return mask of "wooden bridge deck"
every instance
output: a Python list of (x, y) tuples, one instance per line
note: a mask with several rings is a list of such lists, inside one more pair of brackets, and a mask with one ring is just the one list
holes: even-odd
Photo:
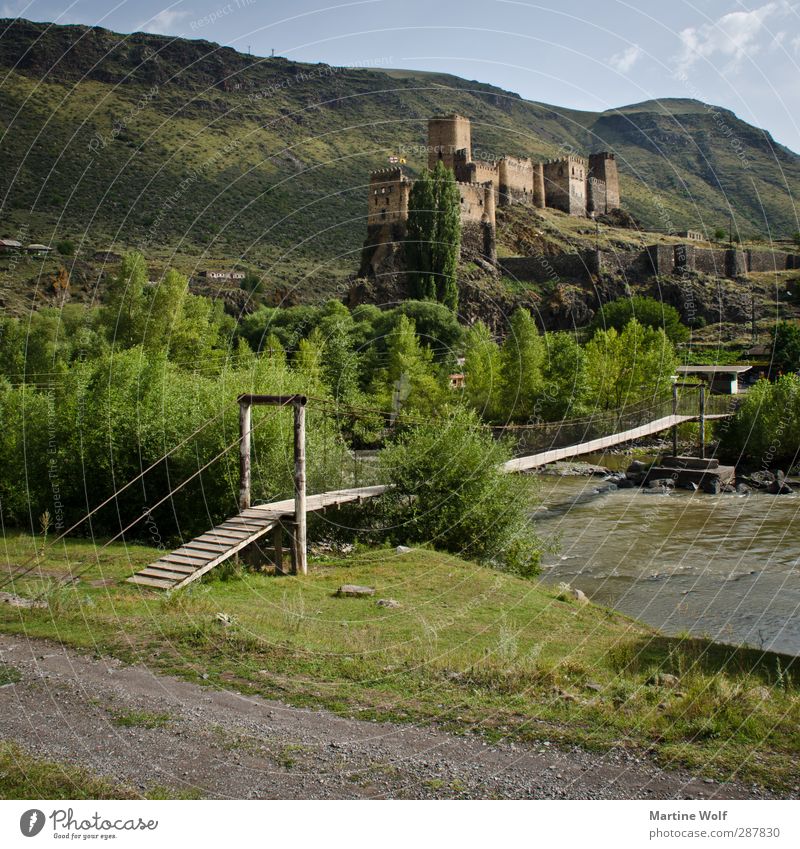
[[(513, 459), (504, 464), (504, 471), (517, 472), (538, 468), (554, 462), (604, 450), (604, 449), (663, 431), (685, 422), (699, 420), (699, 415), (670, 415), (652, 421), (637, 427), (566, 447), (552, 449), (542, 452)], [(711, 414), (704, 416), (707, 420), (723, 418), (728, 414)]]
[[(176, 589), (196, 580), (211, 569), (229, 559), (244, 548), (262, 537), (280, 522), (294, 518), (294, 499), (289, 499), (264, 505), (257, 505), (243, 511), (159, 559), (126, 580), (132, 583), (148, 587), (170, 590)], [(388, 487), (375, 486), (333, 491), (306, 497), (306, 510), (312, 512), (381, 495)]]

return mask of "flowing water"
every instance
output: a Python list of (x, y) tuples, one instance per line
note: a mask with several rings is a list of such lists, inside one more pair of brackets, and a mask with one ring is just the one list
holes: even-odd
[(564, 582), (583, 591), (596, 602), (619, 609), (672, 635), (685, 632), (711, 637), (730, 644), (742, 644), (800, 655), (800, 495), (710, 495), (677, 490), (666, 495), (631, 489), (611, 489), (598, 477), (558, 477), (545, 475), (539, 478), (543, 505), (534, 518), (539, 535), (560, 542), (557, 552), (544, 555), (544, 582)]

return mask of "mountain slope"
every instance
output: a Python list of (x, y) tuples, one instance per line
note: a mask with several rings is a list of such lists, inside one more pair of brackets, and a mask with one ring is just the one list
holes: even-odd
[(688, 100), (653, 101), (596, 114), (525, 101), (496, 87), (443, 74), (377, 69), (344, 69), (253, 57), (214, 44), (138, 33), (127, 37), (97, 28), (51, 25), (0, 20), (0, 147), (5, 168), (0, 169), (1, 235), (11, 237), (23, 226), (30, 240), (84, 239), (84, 251), (115, 243), (139, 246), (153, 257), (236, 258), (271, 271), (273, 277), (301, 287), (353, 271), (364, 235), (368, 173), (400, 148), (406, 148), (411, 168), (425, 163), (426, 120), (434, 112), (457, 111), (472, 117), (475, 155), (523, 154), (538, 157), (611, 148), (619, 157), (624, 205), (653, 229), (711, 228), (727, 223), (730, 205), (742, 235), (786, 236), (799, 228), (793, 202), (800, 191), (800, 157), (726, 111)]

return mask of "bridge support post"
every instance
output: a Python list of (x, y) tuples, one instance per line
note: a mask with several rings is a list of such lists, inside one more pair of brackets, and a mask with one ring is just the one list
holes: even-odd
[(295, 560), (297, 571), (301, 574), (307, 574), (306, 508), (306, 472), (305, 449), (305, 404), (294, 403), (294, 476), (295, 498), (295, 527), (294, 542), (296, 550), (296, 556)]
[(239, 398), (240, 448), (240, 474), (239, 507), (240, 511), (247, 509), (251, 506), (251, 404)]
[(280, 407), (291, 406), (294, 412), (294, 490), (295, 513), (292, 529), (292, 573), (307, 574), (306, 492), (305, 427), (305, 409), (307, 397), (299, 394), (283, 396), (259, 395), (243, 394), (237, 399), (240, 406), (240, 482), (239, 505), (241, 511), (251, 507), (251, 409), (253, 404), (276, 406)]
[(705, 387), (701, 385), (699, 392), (699, 418), (700, 440), (700, 458), (705, 460), (705, 450), (706, 446), (705, 439)]
[[(678, 388), (677, 383), (672, 383), (672, 412), (673, 416), (677, 416), (678, 402)], [(673, 447), (672, 452), (673, 456), (678, 456), (678, 432), (677, 425), (673, 425), (672, 430), (672, 439)]]

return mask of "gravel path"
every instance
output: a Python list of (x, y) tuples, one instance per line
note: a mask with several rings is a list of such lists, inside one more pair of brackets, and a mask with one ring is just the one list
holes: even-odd
[[(294, 708), (281, 703), (201, 686), (108, 659), (94, 659), (53, 643), (0, 635), (0, 661), (20, 671), (21, 681), (0, 687), (0, 739), (15, 741), (32, 754), (78, 765), (141, 790), (157, 785), (216, 798), (764, 798), (755, 787), (697, 779), (684, 772), (666, 772), (645, 759), (623, 752), (600, 755), (576, 749), (561, 751), (544, 743), (533, 746), (488, 744), (475, 737), (460, 737), (437, 729), (345, 719), (328, 712)], [(121, 726), (113, 718), (133, 711), (162, 717), (159, 727)]]

